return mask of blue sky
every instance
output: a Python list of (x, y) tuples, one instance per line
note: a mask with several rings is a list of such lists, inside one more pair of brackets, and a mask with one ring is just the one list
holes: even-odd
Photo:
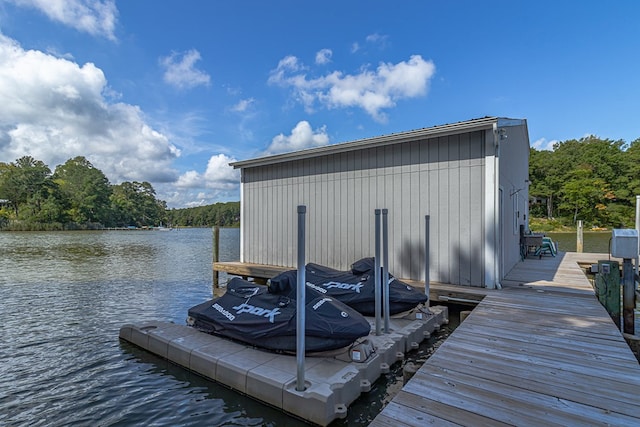
[(84, 156), (106, 174), (112, 184), (128, 181), (151, 181), (159, 197), (175, 208), (239, 200), (239, 173), (227, 164), (264, 155), (400, 132), (487, 116), (526, 118), (532, 146), (548, 150), (554, 142), (592, 135), (630, 143), (640, 137), (640, 1), (435, 1), (305, 1), (45, 0), (0, 0), (0, 162), (11, 162), (27, 154), (45, 162), (53, 169), (70, 158)]

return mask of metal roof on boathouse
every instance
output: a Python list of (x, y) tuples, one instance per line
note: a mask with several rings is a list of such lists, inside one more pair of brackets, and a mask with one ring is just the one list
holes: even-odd
[(430, 279), (435, 282), (494, 288), (519, 260), (519, 228), (528, 219), (528, 170), (529, 140), (526, 120), (497, 117), (476, 119), (231, 163), (241, 170), (241, 262), (295, 267), (297, 248), (296, 222), (298, 205), (307, 205), (307, 227), (306, 252), (308, 261), (346, 271), (355, 260), (374, 255), (374, 209), (388, 209), (390, 272), (400, 278), (424, 281), (425, 215), (430, 215)]

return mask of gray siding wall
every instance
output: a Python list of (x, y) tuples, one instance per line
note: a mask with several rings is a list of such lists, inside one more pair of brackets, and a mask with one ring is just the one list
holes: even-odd
[(243, 261), (248, 262), (295, 267), (297, 239), (297, 205), (307, 205), (307, 260), (345, 271), (355, 260), (374, 255), (374, 209), (388, 208), (390, 272), (400, 278), (424, 280), (424, 251), (425, 215), (430, 214), (430, 277), (432, 281), (482, 287), (484, 278), (484, 197), (485, 131), (480, 131), (363, 149), (336, 154), (242, 169)]
[(529, 146), (528, 131), (526, 125), (502, 127), (506, 130), (507, 139), (501, 143), (500, 154), (500, 185), (503, 189), (503, 203), (504, 209), (502, 221), (503, 249), (504, 265), (503, 270), (506, 275), (520, 260), (519, 249), (519, 226), (528, 224), (528, 186)]

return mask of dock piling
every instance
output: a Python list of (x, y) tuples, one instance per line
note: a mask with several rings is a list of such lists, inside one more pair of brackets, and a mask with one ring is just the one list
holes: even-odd
[(374, 259), (375, 283), (375, 327), (377, 336), (381, 335), (381, 290), (380, 257), (380, 244), (381, 238), (380, 221), (381, 209), (375, 209), (374, 213), (375, 215), (375, 250), (374, 248), (375, 255)]
[(598, 260), (598, 271), (595, 276), (595, 287), (596, 295), (611, 317), (618, 329), (621, 329), (620, 316), (621, 318), (620, 301), (621, 297), (620, 292), (620, 282), (621, 284), (620, 267), (618, 261), (612, 260)]
[[(635, 229), (640, 237), (640, 196), (640, 195), (636, 195), (636, 200), (635, 223)], [(638, 246), (637, 255), (635, 259), (635, 265), (634, 270), (636, 275), (640, 274), (639, 265), (640, 267), (640, 238), (638, 240)]]
[(297, 365), (297, 376), (296, 391), (305, 391), (305, 377), (304, 373), (305, 367), (305, 323), (306, 282), (305, 267), (305, 228), (306, 206), (301, 205), (297, 207), (298, 219), (298, 255), (297, 259), (298, 263), (297, 282), (297, 320), (296, 329), (297, 345), (296, 349)]
[(430, 215), (425, 215), (425, 293), (427, 297), (427, 301), (426, 303), (427, 307), (429, 306), (430, 290), (430, 262), (429, 255), (430, 247), (429, 249), (430, 229)]
[(390, 320), (389, 281), (389, 272), (388, 267), (389, 263), (388, 242), (388, 209), (382, 209), (382, 259), (383, 263), (382, 272), (382, 283), (384, 310), (384, 333), (390, 333), (389, 318)]
[(581, 253), (583, 252), (583, 221), (578, 219), (577, 224), (577, 234), (576, 239), (577, 237), (576, 248), (576, 252)]
[[(219, 262), (219, 239), (220, 229), (218, 225), (213, 228), (213, 238), (212, 253), (213, 263)], [(219, 288), (219, 273), (215, 268), (213, 271), (213, 294), (215, 297), (215, 290)]]
[(634, 268), (630, 259), (625, 258), (623, 261), (622, 285), (623, 289), (623, 322), (624, 328), (623, 332), (627, 334), (634, 335), (635, 325), (634, 326), (635, 290), (635, 279)]

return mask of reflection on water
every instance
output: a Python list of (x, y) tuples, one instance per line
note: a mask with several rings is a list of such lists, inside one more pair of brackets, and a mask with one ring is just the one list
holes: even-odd
[[(182, 229), (177, 231), (0, 232), (0, 291), (2, 295), (0, 312), (0, 425), (29, 426), (97, 425), (104, 426), (174, 425), (189, 426), (243, 425), (296, 426), (304, 423), (169, 363), (118, 339), (119, 328), (124, 324), (152, 320), (169, 321), (184, 325), (187, 309), (212, 297), (212, 233), (210, 229)], [(374, 384), (374, 390), (353, 404), (346, 420), (337, 421), (336, 425), (367, 425), (381, 408), (382, 402), (397, 386), (402, 367), (396, 366), (388, 376)], [(222, 261), (239, 259), (239, 229), (221, 229), (220, 256)], [(430, 344), (425, 344), (420, 351), (428, 351)]]

